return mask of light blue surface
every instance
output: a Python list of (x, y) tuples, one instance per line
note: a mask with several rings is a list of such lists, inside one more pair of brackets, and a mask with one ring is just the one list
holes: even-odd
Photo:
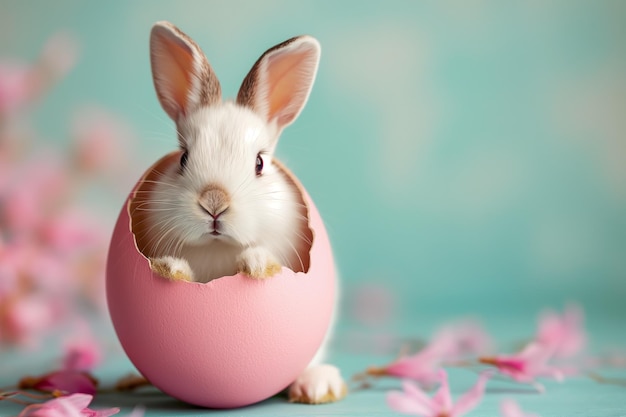
[[(385, 395), (389, 390), (400, 388), (400, 381), (386, 378), (377, 383), (373, 389), (351, 392), (344, 400), (333, 404), (314, 406), (287, 403), (285, 396), (278, 396), (252, 406), (230, 410), (210, 410), (189, 406), (152, 389), (143, 389), (136, 393), (120, 394), (99, 394), (93, 404), (93, 408), (122, 407), (122, 416), (139, 404), (146, 407), (146, 417), (173, 416), (383, 416), (397, 415), (386, 406)], [(488, 383), (485, 395), (479, 406), (467, 415), (471, 417), (498, 417), (501, 400), (507, 398), (515, 399), (527, 412), (535, 412), (543, 417), (574, 416), (613, 417), (626, 416), (626, 386), (600, 384), (586, 377), (574, 377), (562, 383), (546, 380), (541, 381), (546, 387), (545, 394), (538, 394), (532, 388), (497, 378)], [(385, 364), (394, 358), (398, 344), (392, 342), (386, 351), (375, 350), (376, 341), (389, 335), (389, 329), (340, 325), (337, 329), (329, 361), (339, 366), (347, 379), (371, 366)], [(488, 331), (498, 336), (497, 345), (505, 352), (527, 336), (524, 332), (533, 330), (533, 318), (519, 315), (503, 315), (488, 319), (484, 323)], [(593, 352), (598, 354), (614, 346), (626, 346), (626, 335), (622, 321), (602, 315), (592, 315), (588, 321)], [(29, 358), (24, 355), (4, 355), (0, 386), (12, 384), (18, 378), (32, 372), (36, 373), (53, 366), (55, 357), (51, 350), (47, 354)], [(104, 388), (112, 386), (114, 382), (134, 369), (116, 344), (110, 342), (106, 362), (94, 372)], [(456, 398), (474, 384), (477, 374), (475, 369), (449, 368), (449, 376), (453, 398)], [(428, 337), (428, 332), (418, 331), (413, 323), (402, 323), (390, 332), (397, 335), (405, 334), (424, 338)], [(421, 328), (436, 328), (446, 315), (439, 312), (424, 316), (420, 324)], [(0, 416), (16, 415), (22, 407), (0, 403)], [(626, 384), (626, 370), (600, 371), (602, 375), (619, 378)], [(112, 338), (111, 330), (105, 326), (100, 335), (108, 339)], [(358, 345), (350, 342), (356, 340), (360, 341)]]
[[(430, 2), (242, 1), (226, 2), (109, 1), (101, 2), (2, 0), (0, 4), (0, 57), (34, 58), (47, 37), (60, 30), (69, 30), (81, 43), (80, 61), (73, 71), (35, 110), (35, 127), (52, 145), (67, 146), (71, 121), (78, 110), (93, 104), (109, 110), (131, 125), (138, 137), (132, 170), (136, 175), (176, 145), (173, 126), (158, 104), (153, 90), (148, 58), (148, 34), (154, 21), (166, 19), (178, 25), (201, 45), (220, 79), (226, 96), (233, 96), (250, 66), (265, 49), (296, 34), (307, 33), (319, 38), (324, 51), (316, 85), (302, 116), (284, 132), (277, 153), (298, 176), (315, 201), (327, 225), (343, 280), (343, 297), (335, 358), (347, 375), (374, 362), (388, 360), (394, 353), (362, 355), (380, 337), (425, 337), (441, 322), (458, 316), (478, 315), (504, 344), (533, 334), (536, 312), (545, 307), (560, 308), (567, 300), (577, 300), (587, 310), (594, 349), (626, 345), (626, 47), (626, 1)], [(340, 404), (318, 407), (287, 405), (277, 398), (251, 408), (223, 413), (186, 408), (164, 397), (102, 396), (96, 405), (149, 404), (148, 415), (390, 415), (381, 392), (354, 393)], [(626, 416), (626, 388), (576, 380), (563, 384), (548, 384), (548, 395), (513, 394), (525, 408), (544, 416)], [(43, 370), (54, 353), (0, 353), (0, 386), (25, 373)], [(375, 289), (381, 311), (378, 324), (363, 323), (363, 284)], [(494, 416), (505, 385), (492, 384), (484, 404), (470, 416)], [(122, 201), (102, 201), (94, 191), (93, 208), (111, 228)], [(130, 368), (120, 352), (113, 349), (101, 373), (108, 379)], [(459, 369), (452, 383), (458, 393), (470, 385), (474, 375)], [(16, 414), (18, 409), (0, 403), (0, 415)], [(128, 177), (123, 186), (129, 190), (137, 177)]]

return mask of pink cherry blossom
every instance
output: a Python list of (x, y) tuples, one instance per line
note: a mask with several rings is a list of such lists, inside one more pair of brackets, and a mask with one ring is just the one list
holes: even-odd
[(26, 407), (17, 417), (108, 417), (119, 413), (120, 408), (111, 408), (100, 410), (94, 410), (87, 408), (93, 398), (93, 395), (83, 394), (72, 394), (72, 395), (56, 398), (40, 404), (33, 404)]
[(40, 227), (40, 237), (48, 248), (65, 253), (71, 253), (80, 252), (101, 246), (108, 241), (108, 235), (102, 226), (102, 222), (98, 222), (96, 218), (88, 212), (77, 207), (69, 207), (58, 214)]
[(80, 393), (85, 394), (95, 395), (97, 389), (98, 381), (89, 374), (89, 373), (71, 370), (63, 370), (49, 373), (41, 376), (33, 377), (24, 377), (19, 383), (19, 389), (34, 389), (47, 392), (60, 392), (68, 394)]
[(60, 205), (64, 204), (70, 189), (71, 181), (61, 159), (53, 152), (42, 152), (42, 154), (33, 157), (13, 170), (10, 183), (2, 192), (3, 204), (0, 214), (0, 222), (7, 231), (12, 233), (14, 239), (22, 240), (37, 232), (39, 228)]
[(11, 114), (23, 107), (33, 96), (33, 88), (32, 84), (33, 72), (32, 67), (23, 63), (11, 62), (0, 62), (0, 116), (7, 114)]
[(547, 311), (541, 317), (538, 326), (536, 340), (541, 343), (552, 349), (556, 357), (565, 358), (571, 357), (577, 354), (583, 350), (586, 344), (587, 338), (584, 328), (584, 312), (580, 307), (574, 304), (569, 304), (561, 315), (553, 311)]
[(35, 294), (28, 294), (21, 296), (8, 296), (0, 313), (0, 326), (3, 330), (4, 338), (12, 343), (30, 345), (32, 346), (35, 342), (33, 336), (44, 332), (58, 317), (58, 311), (56, 300)]
[(494, 366), (503, 374), (518, 382), (529, 383), (533, 383), (537, 377), (544, 377), (548, 376), (558, 380), (562, 380), (564, 375), (563, 370), (549, 364), (549, 360), (553, 357), (553, 350), (539, 343), (533, 342), (528, 345), (519, 353), (512, 355), (498, 355), (491, 357), (483, 357), (479, 359), (481, 363)]
[(361, 285), (353, 290), (350, 305), (350, 312), (353, 317), (360, 322), (367, 325), (380, 325), (389, 321), (393, 313), (394, 301), (394, 296), (388, 288), (381, 284), (366, 283)]
[(537, 414), (524, 412), (518, 404), (514, 400), (510, 399), (506, 399), (501, 402), (501, 406), (500, 408), (502, 417), (539, 417)]
[(102, 360), (102, 354), (99, 342), (94, 338), (86, 324), (81, 324), (77, 335), (68, 339), (64, 345), (65, 354), (63, 360), (63, 369), (71, 371), (92, 371)]
[(93, 107), (82, 110), (76, 117), (72, 127), (75, 144), (74, 154), (76, 167), (83, 173), (94, 174), (118, 175), (120, 179), (126, 174), (130, 163), (130, 154), (135, 142), (135, 136), (130, 127), (119, 118), (102, 109)]
[(436, 332), (430, 343), (420, 351), (412, 355), (404, 356), (383, 367), (372, 367), (368, 369), (367, 374), (373, 376), (390, 376), (410, 379), (425, 385), (431, 385), (439, 381), (439, 371), (444, 361), (459, 360), (471, 355), (483, 354), (491, 350), (492, 343), (489, 337), (479, 324), (469, 320), (445, 326)]
[[(442, 359), (447, 350), (447, 345), (429, 345), (416, 354), (401, 357), (398, 359), (383, 367), (371, 367), (367, 370), (367, 374), (373, 376), (390, 376), (410, 379), (424, 385), (431, 385), (439, 381), (440, 377), (439, 371)], [(442, 348), (446, 350), (441, 351)]]
[(447, 373), (443, 369), (439, 371), (440, 387), (436, 394), (431, 398), (415, 384), (408, 380), (403, 381), (403, 392), (397, 391), (392, 391), (387, 394), (387, 402), (390, 407), (396, 411), (406, 414), (425, 417), (459, 417), (469, 412), (479, 404), (483, 396), (485, 385), (489, 377), (488, 373), (481, 374), (473, 387), (459, 398), (457, 402), (453, 404), (449, 389)]
[(441, 353), (444, 359), (449, 360), (459, 360), (469, 356), (484, 355), (492, 350), (493, 343), (490, 337), (484, 329), (478, 322), (468, 319), (444, 326), (435, 333), (429, 346), (433, 349)]

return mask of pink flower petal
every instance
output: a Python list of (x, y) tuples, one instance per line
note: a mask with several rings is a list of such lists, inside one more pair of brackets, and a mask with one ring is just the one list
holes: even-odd
[(91, 371), (102, 361), (102, 354), (99, 341), (95, 339), (89, 328), (89, 325), (85, 322), (79, 322), (77, 325), (77, 334), (67, 339), (64, 344), (64, 348), (65, 354), (63, 360), (63, 369), (73, 371)]
[(557, 379), (562, 378), (563, 372), (558, 368), (548, 365), (548, 361), (552, 358), (554, 350), (550, 347), (536, 342), (532, 342), (525, 347), (521, 352), (513, 355), (499, 355), (489, 358), (480, 358), (480, 362), (486, 364), (495, 366), (501, 373), (508, 376), (514, 380), (519, 382), (532, 383), (536, 377), (545, 376), (550, 376)]
[(31, 99), (33, 95), (33, 91), (31, 83), (32, 73), (32, 67), (22, 63), (8, 62), (4, 61), (0, 63), (0, 115), (12, 113), (19, 109)]
[(439, 356), (448, 360), (457, 360), (469, 355), (483, 355), (489, 353), (492, 349), (493, 343), (490, 337), (479, 323), (472, 320), (467, 319), (462, 321), (444, 326), (436, 332), (429, 346), (437, 350)]
[(584, 313), (581, 307), (574, 304), (569, 304), (561, 315), (553, 311), (546, 311), (541, 317), (538, 326), (536, 340), (545, 345), (553, 348), (556, 356), (565, 358), (574, 356), (584, 349), (587, 339), (586, 333), (584, 329)]
[(428, 385), (433, 384), (439, 381), (439, 373), (441, 358), (437, 350), (426, 347), (421, 351), (412, 355), (402, 357), (388, 365), (383, 370), (383, 374), (402, 378), (406, 378)]
[(44, 403), (31, 405), (22, 410), (18, 417), (107, 417), (119, 413), (119, 408), (110, 408), (102, 410), (92, 410), (87, 408), (92, 399), (92, 395), (82, 394), (72, 394), (72, 395), (55, 398)]
[(521, 408), (514, 400), (510, 399), (506, 399), (501, 402), (500, 408), (502, 417), (540, 417), (533, 413), (525, 413)]
[(43, 391), (50, 392), (58, 391), (71, 394), (78, 393), (95, 395), (97, 388), (97, 381), (86, 373), (75, 371), (66, 370), (49, 373), (39, 377), (29, 377), (25, 378), (20, 381), (20, 389), (26, 389), (31, 388)]
[[(422, 393), (419, 389), (410, 382), (405, 382), (404, 385), (405, 392), (397, 391), (392, 391), (387, 394), (387, 404), (392, 409), (400, 413), (417, 415), (418, 416), (432, 416), (432, 408), (430, 404), (431, 400)], [(416, 397), (415, 392), (420, 392)]]
[(482, 399), (487, 381), (490, 377), (490, 373), (482, 373), (479, 377), (475, 385), (458, 399), (452, 409), (451, 416), (460, 416), (467, 413), (477, 406)]
[(440, 387), (437, 392), (433, 397), (433, 402), (437, 407), (439, 409), (445, 412), (450, 409), (452, 405), (452, 401), (449, 388), (447, 372), (442, 369), (439, 371)]
[(403, 380), (403, 387), (404, 393), (408, 396), (412, 397), (416, 402), (422, 405), (428, 409), (433, 409), (433, 400), (429, 397), (415, 384), (409, 380)]

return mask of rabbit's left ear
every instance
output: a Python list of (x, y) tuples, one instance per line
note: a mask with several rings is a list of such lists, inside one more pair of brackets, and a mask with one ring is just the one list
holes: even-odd
[(317, 40), (309, 36), (302, 36), (293, 38), (271, 48), (262, 55), (252, 68), (242, 83), (237, 98), (237, 103), (252, 109), (269, 123), (276, 123), (279, 132), (296, 119), (308, 99), (317, 71), (320, 55), (320, 46)]
[(173, 24), (162, 20), (153, 26), (150, 37), (150, 54), (153, 79), (158, 98), (164, 110), (176, 122), (200, 107), (213, 105), (221, 101), (221, 87), (217, 78), (200, 47), (190, 38)]

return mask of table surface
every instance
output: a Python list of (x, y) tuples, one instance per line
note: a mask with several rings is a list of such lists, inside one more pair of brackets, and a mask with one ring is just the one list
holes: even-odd
[[(387, 391), (400, 388), (400, 381), (395, 379), (379, 380), (371, 389), (352, 390), (344, 400), (331, 404), (313, 406), (287, 403), (285, 396), (279, 395), (252, 406), (230, 410), (209, 410), (187, 405), (151, 388), (146, 388), (130, 393), (99, 393), (93, 403), (91, 408), (121, 407), (120, 416), (128, 415), (137, 404), (145, 407), (145, 416), (384, 416), (397, 415), (386, 406), (385, 396)], [(626, 416), (626, 368), (600, 371), (604, 376), (616, 379), (616, 384), (602, 384), (587, 377), (570, 378), (561, 383), (554, 381), (542, 381), (547, 391), (541, 395), (528, 387), (498, 378), (490, 380), (482, 401), (468, 416), (498, 416), (501, 400), (512, 397), (527, 411), (543, 416), (592, 417)], [(372, 365), (383, 365), (393, 359), (392, 351), (398, 347), (398, 341), (415, 334), (414, 324), (408, 323), (375, 329), (342, 323), (337, 327), (329, 361), (339, 366), (346, 379)], [(55, 352), (40, 349), (35, 351), (16, 350), (0, 352), (0, 386), (8, 386), (29, 373), (45, 373), (58, 359)], [(604, 315), (587, 321), (592, 351), (599, 352), (626, 347), (626, 325), (623, 317)], [(112, 330), (104, 328), (103, 333), (108, 340), (105, 362), (93, 372), (100, 379), (102, 387), (111, 386), (117, 379), (135, 369), (117, 345)], [(490, 317), (488, 328), (505, 347), (520, 341), (519, 337), (532, 329), (534, 319), (524, 316)], [(474, 383), (477, 373), (476, 369), (453, 368), (448, 370), (453, 398), (457, 397)], [(23, 406), (0, 402), (0, 416), (16, 416)], [(420, 318), (419, 325), (424, 329), (436, 327), (442, 316), (434, 315), (428, 319)]]

